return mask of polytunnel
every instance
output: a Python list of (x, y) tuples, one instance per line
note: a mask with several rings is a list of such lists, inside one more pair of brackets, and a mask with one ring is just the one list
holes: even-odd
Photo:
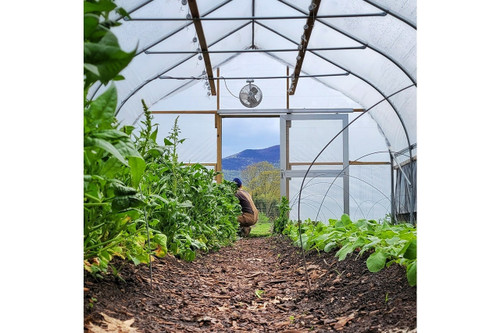
[[(417, 203), (416, 196), (417, 145), (416, 128), (416, 1), (372, 0), (288, 0), (117, 0), (115, 4), (125, 9), (128, 15), (114, 13), (112, 19), (122, 23), (112, 29), (124, 50), (137, 52), (134, 58), (121, 74), (125, 79), (114, 83), (119, 94), (116, 117), (121, 124), (138, 126), (144, 116), (141, 100), (149, 107), (160, 130), (158, 138), (166, 137), (176, 116), (186, 140), (180, 148), (179, 158), (187, 163), (200, 163), (218, 171), (222, 171), (222, 151), (223, 119), (236, 117), (252, 119), (268, 117), (280, 118), (280, 159), (281, 195), (288, 197), (292, 206), (291, 219), (319, 219), (338, 218), (343, 212), (355, 218), (383, 219), (391, 216), (394, 221), (416, 222)], [(105, 85), (94, 85), (88, 93), (93, 98), (105, 91)], [(246, 86), (258, 93), (239, 93)]]

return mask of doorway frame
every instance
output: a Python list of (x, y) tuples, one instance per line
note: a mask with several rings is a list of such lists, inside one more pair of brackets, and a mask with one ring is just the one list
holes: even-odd
[[(312, 114), (308, 112), (307, 114), (288, 114), (280, 115), (280, 172), (281, 176), (280, 187), (280, 195), (290, 199), (289, 187), (289, 183), (292, 178), (317, 177), (343, 177), (343, 194), (344, 214), (349, 214), (350, 199), (349, 190), (349, 142), (348, 119), (348, 114), (344, 113)], [(341, 121), (343, 130), (342, 135), (342, 144), (343, 148), (342, 157), (342, 169), (314, 170), (310, 170), (312, 161), (298, 164), (290, 163), (290, 153), (289, 148), (290, 130), (293, 121), (307, 121), (310, 120), (334, 120)], [(309, 170), (293, 170), (293, 165), (309, 165)], [(338, 165), (338, 163), (332, 162), (324, 162), (320, 165)], [(332, 133), (332, 137), (336, 134), (337, 133)]]

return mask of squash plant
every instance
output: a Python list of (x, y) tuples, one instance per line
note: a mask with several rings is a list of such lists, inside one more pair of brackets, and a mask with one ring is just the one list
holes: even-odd
[[(376, 272), (394, 263), (404, 266), (406, 270), (408, 283), (412, 286), (416, 286), (416, 264), (417, 260), (416, 251), (417, 246), (416, 235), (416, 230), (411, 224), (404, 224), (392, 225), (384, 221), (380, 223), (373, 220), (362, 219), (355, 222), (351, 221), (348, 215), (344, 214), (340, 220), (330, 219), (328, 224), (307, 220), (301, 224), (303, 248), (307, 250), (312, 249), (328, 252), (336, 250), (335, 256), (342, 260), (355, 251), (358, 257), (366, 252), (370, 254), (366, 261), (367, 268), (372, 272)], [(295, 245), (300, 246), (298, 223), (290, 221), (285, 228), (283, 233), (287, 235), (293, 240)]]

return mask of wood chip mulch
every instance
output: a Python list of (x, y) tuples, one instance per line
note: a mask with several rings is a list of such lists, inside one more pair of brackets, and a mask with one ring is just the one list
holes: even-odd
[(148, 265), (135, 266), (127, 262), (116, 262), (117, 267), (122, 264), (121, 279), (109, 275), (98, 281), (88, 274), (84, 274), (84, 332), (141, 332), (145, 333), (164, 332), (353, 332), (416, 332), (416, 288), (408, 285), (403, 267), (393, 265), (377, 273), (370, 273), (365, 265), (366, 255), (357, 259), (355, 253), (343, 261), (338, 261), (332, 253), (307, 252), (306, 259), (311, 289), (304, 274), (304, 266), (301, 252), (284, 237), (242, 238), (232, 246), (224, 248), (217, 252), (200, 255), (191, 263), (181, 261), (171, 256), (153, 260), (152, 281)]

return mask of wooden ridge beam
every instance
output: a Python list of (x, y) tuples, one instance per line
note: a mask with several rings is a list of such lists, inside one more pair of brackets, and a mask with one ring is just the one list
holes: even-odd
[(213, 77), (213, 73), (210, 58), (208, 51), (208, 47), (206, 39), (204, 33), (197, 4), (196, 0), (188, 0), (188, 3), (195, 28), (200, 46), (202, 52), (209, 84), (210, 85), (211, 95), (215, 96), (217, 94)]
[(299, 50), (296, 64), (293, 75), (292, 80), (291, 86), (288, 91), (289, 95), (294, 95), (298, 82), (299, 77), (306, 52), (308, 43), (310, 38), (319, 8), (321, 0), (312, 0), (310, 7), (309, 15), (306, 23), (304, 32), (301, 38), (301, 43), (299, 46)]

